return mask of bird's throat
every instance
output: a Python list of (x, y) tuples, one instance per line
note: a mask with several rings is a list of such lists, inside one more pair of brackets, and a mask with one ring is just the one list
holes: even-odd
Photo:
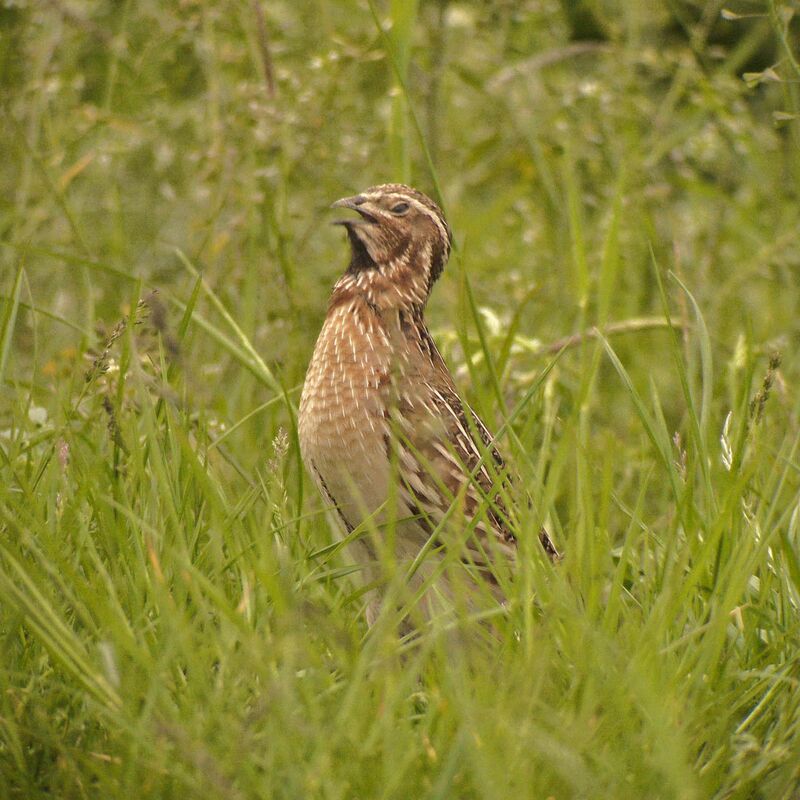
[(359, 234), (356, 223), (352, 225), (346, 225), (346, 228), (351, 247), (351, 259), (348, 268), (349, 272), (359, 272), (370, 269), (374, 269), (378, 266), (370, 254), (366, 245)]

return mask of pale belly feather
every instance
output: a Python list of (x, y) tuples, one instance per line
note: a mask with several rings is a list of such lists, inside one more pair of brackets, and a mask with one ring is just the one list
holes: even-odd
[(385, 392), (382, 388), (390, 369), (391, 351), (385, 335), (376, 325), (353, 324), (358, 318), (346, 305), (328, 318), (319, 336), (305, 382), (301, 402), (299, 432), (302, 455), (325, 495), (336, 504), (346, 526), (352, 528), (383, 504), (389, 494), (390, 464), (387, 448), (389, 425), (385, 411)]
[[(404, 374), (404, 364), (397, 364), (392, 341), (394, 332), (387, 333), (381, 323), (354, 312), (353, 307), (345, 304), (328, 317), (318, 338), (305, 381), (300, 405), (299, 436), (303, 459), (325, 497), (336, 509), (345, 532), (352, 530), (368, 517), (372, 519), (363, 535), (352, 547), (352, 554), (362, 567), (363, 578), (368, 582), (381, 578), (380, 561), (389, 556), (398, 567), (411, 566), (430, 535), (413, 518), (413, 513), (392, 489), (397, 479), (389, 452), (392, 433), (389, 409), (397, 393), (396, 378)], [(430, 579), (440, 559), (435, 555), (425, 560), (407, 585), (412, 592)], [(395, 525), (391, 553), (386, 552), (382, 528), (391, 518)], [(379, 607), (380, 595), (373, 592), (367, 607), (367, 620), (372, 625)], [(437, 590), (430, 589), (422, 605), (433, 607)], [(406, 374), (405, 380), (416, 382)]]

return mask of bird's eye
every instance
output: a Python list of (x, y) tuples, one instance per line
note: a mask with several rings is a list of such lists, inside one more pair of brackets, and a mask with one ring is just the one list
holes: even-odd
[(409, 208), (409, 204), (405, 202), (400, 202), (391, 208), (391, 212), (395, 214), (399, 215), (403, 214), (407, 212)]

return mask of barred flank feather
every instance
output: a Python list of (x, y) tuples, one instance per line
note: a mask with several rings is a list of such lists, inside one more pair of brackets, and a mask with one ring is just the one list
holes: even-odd
[[(517, 545), (502, 496), (510, 483), (502, 459), (486, 426), (459, 398), (451, 376), (424, 323), (426, 301), (450, 254), (450, 231), (438, 206), (422, 193), (401, 184), (385, 184), (333, 204), (358, 212), (358, 217), (341, 221), (347, 232), (352, 252), (349, 268), (334, 287), (327, 314), (308, 369), (300, 406), (299, 431), (303, 459), (325, 497), (336, 509), (345, 530), (349, 532), (374, 511), (377, 524), (384, 521), (382, 508), (390, 496), (397, 500), (397, 550), (412, 560), (439, 530), (455, 502), (472, 529), (457, 557), (492, 579), (494, 559), (513, 561)], [(374, 573), (376, 556), (365, 536), (356, 557), (364, 563), (368, 580), (380, 581)], [(558, 555), (545, 531), (539, 534), (546, 553), (554, 559)], [(374, 619), (379, 598), (375, 598), (367, 619)], [(452, 543), (438, 540), (433, 544), (447, 547)]]

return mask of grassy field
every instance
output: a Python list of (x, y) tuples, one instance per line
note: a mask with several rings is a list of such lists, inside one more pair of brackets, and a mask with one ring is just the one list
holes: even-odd
[[(800, 29), (792, 2), (441, 2), (436, 1), (99, 2), (5, 3), (0, 13), (0, 797), (5, 798), (780, 798), (800, 798), (800, 297)], [(507, 610), (488, 624), (465, 616), (402, 642), (385, 620), (366, 631), (361, 585), (300, 462), (295, 425), (300, 386), (332, 283), (347, 264), (346, 242), (327, 209), (332, 200), (387, 179), (408, 181), (442, 200), (458, 247), (428, 307), (431, 328), (466, 398), (502, 437), (501, 448), (536, 504), (520, 525), (521, 557)], [(552, 569), (534, 553), (538, 522), (546, 524), (566, 558)]]

